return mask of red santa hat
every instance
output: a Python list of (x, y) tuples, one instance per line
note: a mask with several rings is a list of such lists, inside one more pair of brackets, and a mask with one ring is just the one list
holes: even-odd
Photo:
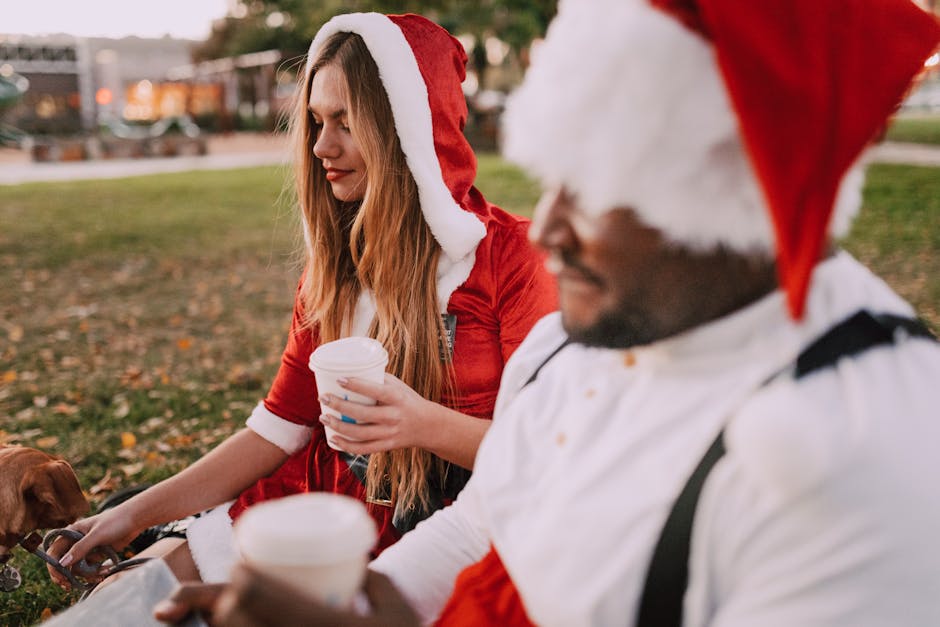
[(333, 17), (320, 28), (310, 46), (305, 70), (308, 74), (326, 40), (336, 32), (351, 32), (360, 36), (373, 57), (388, 97), (401, 147), (418, 188), (420, 205), (427, 224), (446, 257), (439, 262), (438, 275), (439, 300), (445, 308), (450, 295), (467, 277), (473, 266), (476, 247), (487, 231), (469, 195), (476, 173), (476, 158), (463, 133), (467, 117), (467, 108), (461, 85), (464, 79), (467, 56), (462, 44), (440, 26), (419, 15), (385, 15), (377, 13), (351, 13)]
[(780, 284), (786, 291), (791, 315), (801, 317), (811, 274), (829, 237), (845, 235), (861, 201), (863, 150), (883, 127), (940, 39), (939, 22), (907, 0), (866, 0), (851, 3), (826, 0), (560, 0), (559, 11), (520, 88), (511, 96), (504, 119), (504, 153), (552, 186), (564, 186), (576, 195), (583, 210), (598, 214), (615, 207), (628, 207), (674, 242), (700, 250), (721, 246), (744, 252), (768, 252), (776, 256)]

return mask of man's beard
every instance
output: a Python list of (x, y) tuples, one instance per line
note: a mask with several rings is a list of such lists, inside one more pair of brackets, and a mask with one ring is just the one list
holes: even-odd
[(645, 316), (627, 307), (621, 307), (616, 311), (604, 311), (592, 325), (574, 329), (562, 311), (562, 324), (572, 342), (588, 346), (617, 349), (625, 349), (649, 344), (660, 338), (653, 325)]

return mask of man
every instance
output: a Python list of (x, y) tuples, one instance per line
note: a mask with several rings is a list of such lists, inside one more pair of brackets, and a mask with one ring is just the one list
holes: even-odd
[[(550, 188), (537, 209), (531, 237), (549, 251), (558, 278), (561, 314), (538, 323), (505, 370), (493, 425), (478, 453), (473, 477), (454, 505), (434, 516), (373, 562), (368, 587), (374, 611), (366, 617), (346, 616), (298, 599), (243, 568), (214, 607), (221, 622), (260, 624), (277, 617), (317, 624), (494, 624), (697, 626), (940, 625), (940, 454), (940, 350), (903, 300), (831, 241), (845, 233), (860, 202), (860, 154), (883, 125), (940, 38), (940, 25), (907, 0), (769, 0), (745, 4), (728, 0), (562, 0), (556, 20), (506, 115), (506, 152)], [(204, 607), (192, 595), (208, 591), (188, 588), (176, 601)]]

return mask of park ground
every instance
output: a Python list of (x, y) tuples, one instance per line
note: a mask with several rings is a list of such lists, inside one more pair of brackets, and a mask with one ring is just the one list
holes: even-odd
[[(276, 370), (286, 334), (298, 271), (296, 222), (284, 184), (286, 167), (277, 166), (173, 173), (112, 180), (73, 181), (0, 186), (0, 426), (0, 443), (30, 445), (62, 456), (72, 462), (93, 507), (120, 488), (160, 480), (187, 465), (237, 429), (261, 397)], [(882, 276), (916, 308), (934, 330), (940, 329), (940, 168), (879, 163), (870, 169), (862, 213), (844, 246)], [(75, 596), (50, 585), (37, 559), (18, 550), (13, 563), (22, 571), (25, 583), (15, 594), (0, 594), (0, 625), (30, 625), (74, 602)], [(529, 214), (537, 195), (537, 186), (493, 154), (480, 157), (479, 186), (488, 198), (513, 212)]]

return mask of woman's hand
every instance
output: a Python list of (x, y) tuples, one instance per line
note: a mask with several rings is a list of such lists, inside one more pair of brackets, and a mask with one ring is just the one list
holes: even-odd
[(319, 419), (336, 433), (330, 437), (334, 446), (355, 455), (362, 455), (405, 447), (418, 447), (429, 451), (445, 460), (471, 470), (481, 440), (489, 426), (490, 420), (466, 415), (425, 399), (396, 377), (386, 373), (383, 385), (353, 378), (338, 381), (342, 388), (377, 400), (377, 405), (369, 406), (341, 399), (331, 394), (320, 395), (320, 404), (336, 410), (345, 418), (356, 422), (350, 422), (324, 414)]
[(339, 412), (352, 423), (326, 414), (320, 416), (321, 422), (335, 431), (334, 444), (349, 453), (361, 455), (401, 448), (412, 447), (428, 448), (429, 432), (440, 419), (440, 414), (445, 408), (424, 398), (396, 377), (386, 373), (383, 385), (355, 378), (337, 380), (340, 386), (350, 391), (376, 400), (378, 405), (372, 406), (341, 399), (331, 394), (325, 394), (320, 397), (320, 403)]
[[(94, 574), (75, 568), (96, 547), (110, 546), (116, 549), (122, 548), (131, 542), (140, 532), (133, 524), (131, 515), (123, 504), (91, 517), (80, 520), (66, 528), (70, 530), (81, 532), (85, 536), (73, 544), (71, 540), (62, 536), (58, 537), (49, 548), (48, 554), (58, 560), (62, 566), (69, 568), (84, 579), (90, 581), (98, 581)], [(51, 578), (63, 588), (68, 588), (71, 583), (60, 573), (47, 564)]]

